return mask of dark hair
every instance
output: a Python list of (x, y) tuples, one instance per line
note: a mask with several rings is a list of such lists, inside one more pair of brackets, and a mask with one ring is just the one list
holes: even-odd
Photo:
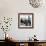
[(36, 37), (36, 35), (33, 36)]

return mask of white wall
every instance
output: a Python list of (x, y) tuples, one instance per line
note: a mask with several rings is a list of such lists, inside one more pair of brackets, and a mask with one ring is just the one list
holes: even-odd
[(45, 20), (44, 18), (45, 24), (44, 22), (45, 26), (44, 24), (45, 28), (44, 31), (45, 29), (44, 34), (44, 39), (46, 39), (46, 16), (45, 15)]
[[(28, 37), (32, 37), (35, 33), (37, 35), (37, 39), (42, 40), (46, 40), (45, 37), (45, 33), (46, 35), (45, 30), (45, 23), (44, 19), (45, 21), (45, 16), (43, 15), (46, 15), (46, 6), (45, 6), (38, 8), (34, 8), (30, 6), (32, 5), (30, 5), (28, 0), (0, 0), (0, 16), (3, 16), (1, 17), (5, 16), (8, 17), (6, 16), (14, 18), (13, 19), (12, 25), (10, 31), (7, 32), (11, 35), (9, 36), (12, 37), (17, 40), (26, 40), (30, 38)], [(34, 28), (32, 29), (18, 29), (18, 13), (22, 13), (20, 12), (25, 13), (34, 13)], [(1, 39), (5, 37), (0, 36), (0, 40)], [(0, 35), (2, 35), (2, 31), (0, 31)], [(4, 33), (3, 32), (3, 34), (4, 34)]]

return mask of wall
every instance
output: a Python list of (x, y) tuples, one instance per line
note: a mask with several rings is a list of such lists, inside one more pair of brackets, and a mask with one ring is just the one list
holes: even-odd
[[(30, 7), (32, 6), (30, 5), (28, 0), (0, 0), (0, 15), (1, 17), (0, 18), (4, 16), (8, 17), (6, 16), (14, 18), (13, 19), (12, 25), (10, 31), (6, 32), (11, 35), (9, 36), (12, 37), (17, 40), (28, 40), (30, 38), (28, 37), (32, 37), (35, 33), (37, 35), (37, 39), (42, 40), (46, 40), (45, 37), (45, 33), (46, 35), (45, 30), (45, 23), (44, 19), (45, 21), (46, 10), (46, 6), (44, 4), (43, 7), (37, 8)], [(25, 13), (34, 13), (34, 28), (32, 29), (18, 29), (18, 13), (22, 13), (20, 12)], [(1, 34), (0, 39), (4, 39), (5, 38), (1, 36), (4, 35), (3, 31), (0, 31), (0, 36)], [(3, 34), (2, 35), (2, 33), (3, 33)]]

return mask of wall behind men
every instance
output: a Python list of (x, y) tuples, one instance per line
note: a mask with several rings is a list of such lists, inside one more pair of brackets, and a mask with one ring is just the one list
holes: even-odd
[[(11, 35), (9, 36), (14, 38), (12, 39), (21, 40), (28, 40), (29, 38), (30, 36), (30, 38), (33, 37), (34, 33), (37, 37), (37, 39), (41, 40), (45, 40), (45, 36), (46, 38), (45, 33), (46, 35), (45, 30), (45, 21), (46, 9), (46, 5), (45, 5), (42, 7), (37, 8), (33, 8), (29, 3), (29, 0), (0, 0), (0, 18), (1, 20), (4, 16), (8, 17), (12, 17), (13, 18), (12, 23), (12, 25), (10, 29), (7, 33)], [(32, 29), (19, 29), (18, 26), (18, 13), (34, 13), (34, 28)], [(3, 37), (4, 34), (2, 30), (0, 28), (0, 39), (5, 39), (4, 35)]]

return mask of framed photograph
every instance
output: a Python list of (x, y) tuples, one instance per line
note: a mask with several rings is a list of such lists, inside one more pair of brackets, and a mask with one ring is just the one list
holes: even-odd
[(35, 26), (33, 25), (34, 21), (33, 13), (18, 13), (18, 28), (28, 28), (26, 29), (31, 28), (33, 28)]

